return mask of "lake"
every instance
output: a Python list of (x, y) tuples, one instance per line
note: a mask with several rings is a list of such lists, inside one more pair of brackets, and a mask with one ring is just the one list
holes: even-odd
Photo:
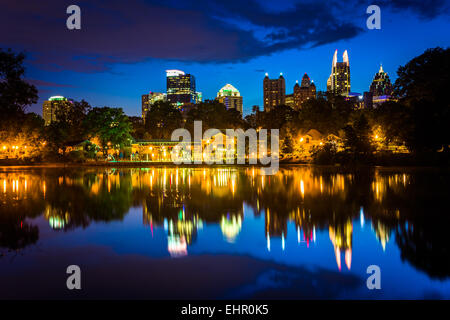
[[(258, 168), (244, 167), (229, 167), (77, 168), (0, 168), (0, 298), (59, 298), (68, 299), (89, 298), (212, 299), (450, 299), (450, 196), (449, 171), (436, 169), (406, 169), (368, 168), (350, 171), (332, 167), (293, 166), (280, 169), (275, 176), (261, 176)], [(78, 265), (81, 271), (81, 290), (67, 290), (68, 265)], [(381, 289), (369, 290), (366, 284), (368, 276), (367, 267), (377, 265), (381, 272)]]

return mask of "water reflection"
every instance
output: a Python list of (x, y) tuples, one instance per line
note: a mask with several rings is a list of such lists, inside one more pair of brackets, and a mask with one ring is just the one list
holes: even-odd
[(241, 232), (247, 227), (244, 206), (250, 207), (254, 217), (263, 217), (265, 228), (258, 231), (265, 236), (269, 253), (275, 244), (285, 251), (289, 228), (288, 224), (293, 223), (298, 245), (315, 245), (317, 232), (328, 232), (330, 242), (333, 247), (337, 269), (352, 269), (352, 249), (356, 241), (364, 241), (354, 237), (354, 223), (370, 226), (382, 250), (393, 238), (401, 253), (401, 258), (431, 277), (443, 279), (450, 275), (450, 250), (446, 232), (450, 221), (447, 198), (450, 190), (447, 172), (368, 169), (354, 172), (344, 172), (334, 168), (301, 167), (281, 170), (274, 176), (260, 176), (258, 168), (180, 168), (156, 167), (148, 169), (54, 169), (11, 170), (0, 172), (1, 193), (0, 236), (0, 247), (17, 251), (37, 243), (40, 229), (32, 223), (34, 218), (43, 216), (55, 232), (71, 232), (78, 228), (88, 228), (92, 222), (122, 221), (132, 207), (142, 209), (142, 222), (153, 236), (155, 228), (162, 228), (166, 236), (167, 252), (173, 257), (186, 256), (205, 226), (213, 224), (219, 226), (225, 242), (236, 245)]

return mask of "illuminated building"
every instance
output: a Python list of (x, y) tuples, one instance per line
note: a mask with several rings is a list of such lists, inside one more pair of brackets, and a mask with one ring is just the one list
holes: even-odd
[(289, 94), (285, 96), (285, 105), (286, 105), (292, 108), (295, 108), (294, 95), (295, 94)]
[(285, 80), (281, 73), (278, 79), (269, 79), (267, 72), (263, 81), (264, 101), (264, 111), (267, 112), (280, 105), (284, 105), (286, 96), (285, 91)]
[(370, 91), (373, 95), (374, 96), (380, 96), (391, 95), (393, 90), (392, 87), (388, 74), (383, 70), (382, 65), (380, 65), (380, 68), (378, 73), (376, 73), (370, 87)]
[(239, 111), (242, 115), (243, 111), (243, 98), (240, 94), (240, 93), (235, 87), (230, 84), (226, 84), (225, 86), (221, 88), (217, 94), (217, 101), (218, 101), (226, 106), (227, 110), (232, 109)]
[(192, 103), (196, 104), (200, 96), (201, 98), (201, 93), (196, 92), (195, 77), (190, 74), (186, 74), (182, 71), (178, 70), (166, 70), (167, 82), (167, 101), (176, 106), (181, 107), (185, 104)]
[(196, 92), (196, 102), (194, 103), (198, 103), (202, 102), (202, 92)]
[(385, 73), (383, 69), (381, 64), (380, 68), (378, 73), (376, 73), (370, 87), (369, 91), (372, 96), (372, 106), (376, 108), (378, 106), (386, 101), (390, 100), (393, 90), (391, 82), (389, 77), (386, 72)]
[(297, 82), (294, 88), (294, 108), (298, 110), (299, 109), (300, 109), (302, 103), (307, 100), (316, 97), (316, 87), (307, 74), (305, 73), (303, 77), (300, 86)]
[(72, 102), (72, 100), (70, 100), (62, 96), (53, 96), (48, 99), (49, 100), (44, 101), (43, 106), (43, 118), (45, 122), (45, 125), (50, 125), (50, 123), (57, 120), (57, 113), (61, 108), (71, 106)]
[(327, 84), (327, 90), (332, 93), (339, 95), (347, 96), (350, 92), (350, 70), (348, 54), (346, 49), (343, 55), (343, 62), (337, 62), (337, 50), (336, 50), (333, 57), (331, 74)]
[(147, 94), (142, 95), (142, 118), (145, 120), (147, 112), (151, 109), (149, 108), (158, 101), (167, 101), (167, 95), (164, 93), (150, 92)]

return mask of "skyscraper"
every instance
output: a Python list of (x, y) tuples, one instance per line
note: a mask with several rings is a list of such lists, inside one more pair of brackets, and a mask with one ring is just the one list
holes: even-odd
[(196, 91), (195, 77), (190, 74), (186, 74), (180, 70), (166, 70), (167, 82), (167, 100), (172, 104), (181, 107), (185, 104), (192, 103), (196, 103), (198, 100), (198, 94)]
[(386, 72), (385, 73), (383, 69), (381, 64), (380, 68), (378, 73), (376, 73), (370, 87), (369, 91), (372, 97), (372, 107), (376, 107), (384, 102), (388, 101), (391, 97), (393, 90), (392, 83), (391, 85), (390, 79)]
[(336, 50), (333, 57), (331, 74), (327, 84), (327, 90), (332, 93), (347, 96), (350, 92), (350, 70), (348, 54), (346, 49), (343, 55), (343, 62), (337, 62), (337, 50)]
[(263, 81), (264, 101), (264, 111), (268, 112), (277, 106), (285, 104), (285, 80), (281, 72), (278, 79), (269, 79), (267, 72)]
[(44, 101), (43, 106), (43, 117), (46, 126), (52, 124), (50, 123), (57, 120), (57, 112), (63, 108), (70, 107), (73, 102), (73, 101), (66, 98), (62, 96), (53, 96), (48, 99), (49, 100)]
[(294, 107), (296, 110), (300, 109), (302, 103), (307, 100), (316, 97), (316, 87), (314, 83), (310, 80), (309, 76), (305, 73), (303, 77), (300, 86), (297, 81), (294, 87)]
[(227, 109), (234, 109), (238, 111), (242, 114), (243, 112), (243, 98), (240, 94), (240, 93), (235, 87), (230, 84), (226, 84), (225, 86), (221, 88), (217, 94), (217, 100), (226, 106)]
[(370, 90), (369, 91), (375, 96), (391, 95), (393, 90), (392, 87), (392, 83), (391, 85), (390, 79), (386, 72), (385, 73), (383, 69), (381, 64), (380, 68), (378, 73), (376, 73), (370, 86)]
[(147, 94), (142, 95), (142, 117), (145, 123), (145, 121), (146, 115), (152, 105), (158, 101), (167, 101), (167, 96), (165, 93), (151, 92), (151, 91)]

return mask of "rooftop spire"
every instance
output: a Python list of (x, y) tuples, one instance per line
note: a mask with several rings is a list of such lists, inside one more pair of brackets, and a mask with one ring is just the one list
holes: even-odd
[(349, 65), (349, 61), (348, 54), (347, 50), (345, 50), (343, 56), (343, 62), (347, 64), (348, 65)]
[(333, 58), (332, 66), (335, 67), (337, 62), (337, 52), (338, 52), (336, 48)]

